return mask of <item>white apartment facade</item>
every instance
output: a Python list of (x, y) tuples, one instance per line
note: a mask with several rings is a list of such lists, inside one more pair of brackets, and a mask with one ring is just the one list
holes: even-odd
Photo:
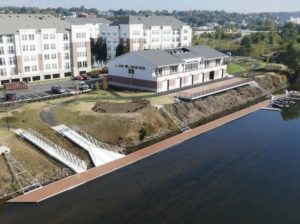
[(129, 17), (108, 25), (101, 25), (100, 37), (106, 40), (108, 52), (108, 59), (114, 58), (116, 55), (116, 49), (118, 45), (122, 43), (127, 45), (130, 51), (138, 51), (146, 49), (166, 49), (190, 46), (192, 41), (192, 31), (191, 27), (181, 22), (177, 19), (171, 16), (151, 16), (147, 17), (141, 16), (129, 16)]
[(7, 82), (32, 81), (55, 79), (78, 75), (81, 73), (91, 71), (91, 53), (90, 38), (99, 38), (99, 31), (95, 28), (101, 25), (94, 25), (95, 29), (91, 29), (92, 25), (86, 25), (72, 24), (67, 21), (47, 15), (27, 15), (17, 14), (15, 15), (0, 15), (0, 84), (2, 85)]
[(137, 89), (155, 92), (164, 92), (179, 89), (183, 87), (191, 86), (210, 81), (225, 78), (228, 76), (227, 71), (227, 60), (228, 56), (220, 52), (206, 46), (193, 46), (195, 47), (190, 47), (167, 50), (147, 50), (136, 52), (131, 52), (113, 59), (108, 62), (109, 80), (110, 85), (127, 88)]

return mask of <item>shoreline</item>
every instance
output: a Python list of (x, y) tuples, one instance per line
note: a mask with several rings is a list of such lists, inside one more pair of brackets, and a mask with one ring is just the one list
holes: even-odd
[(73, 175), (66, 178), (40, 188), (28, 193), (17, 197), (8, 201), (8, 203), (37, 203), (43, 201), (59, 194), (67, 191), (101, 177), (112, 172), (120, 169), (146, 158), (161, 152), (190, 139), (212, 130), (257, 111), (269, 105), (269, 100), (267, 100), (251, 106), (218, 119), (210, 122), (201, 126), (195, 128), (190, 131), (176, 135), (130, 154), (125, 157), (104, 165), (90, 169), (85, 172), (78, 174)]

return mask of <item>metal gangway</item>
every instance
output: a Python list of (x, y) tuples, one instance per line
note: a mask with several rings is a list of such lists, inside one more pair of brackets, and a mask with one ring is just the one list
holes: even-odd
[(163, 107), (161, 107), (160, 110), (172, 120), (181, 131), (182, 132), (186, 132), (191, 130), (191, 128), (184, 122), (180, 120), (174, 115), (165, 108)]
[(8, 194), (0, 198), (1, 199), (7, 198), (17, 194), (23, 194), (29, 191), (39, 188), (43, 187), (42, 186), (39, 181), (32, 176), (10, 153), (10, 148), (4, 146), (0, 146), (0, 155), (4, 155), (3, 156), (12, 175), (14, 179), (14, 182), (16, 182), (19, 190), (16, 191)]
[(27, 140), (37, 147), (41, 149), (46, 153), (74, 171), (74, 172), (79, 173), (83, 172), (87, 170), (87, 163), (76, 156), (72, 154), (48, 139), (41, 135), (37, 132), (31, 129), (28, 129), (28, 131), (21, 129), (14, 131), (23, 138)]
[(119, 147), (106, 144), (99, 141), (77, 127), (70, 128), (64, 125), (59, 125), (52, 128), (88, 152), (95, 166), (99, 166), (117, 159), (124, 157), (124, 149)]

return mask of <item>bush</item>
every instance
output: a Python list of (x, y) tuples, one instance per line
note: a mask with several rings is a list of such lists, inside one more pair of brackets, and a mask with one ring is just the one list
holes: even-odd
[(141, 128), (139, 131), (139, 137), (140, 141), (143, 141), (148, 133), (147, 129), (145, 128)]

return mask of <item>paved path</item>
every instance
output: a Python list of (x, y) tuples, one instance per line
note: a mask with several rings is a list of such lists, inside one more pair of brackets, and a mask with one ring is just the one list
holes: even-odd
[(93, 168), (85, 172), (71, 176), (51, 184), (47, 185), (42, 188), (20, 196), (9, 201), (9, 203), (35, 203), (40, 202), (54, 196), (100, 177), (129, 165), (167, 149), (178, 144), (211, 130), (233, 121), (256, 111), (267, 106), (269, 103), (269, 101), (265, 101), (250, 107), (226, 116), (204, 125), (196, 128), (188, 132), (183, 133), (160, 142), (145, 148), (120, 159), (114, 161), (110, 163), (106, 164), (102, 166)]

